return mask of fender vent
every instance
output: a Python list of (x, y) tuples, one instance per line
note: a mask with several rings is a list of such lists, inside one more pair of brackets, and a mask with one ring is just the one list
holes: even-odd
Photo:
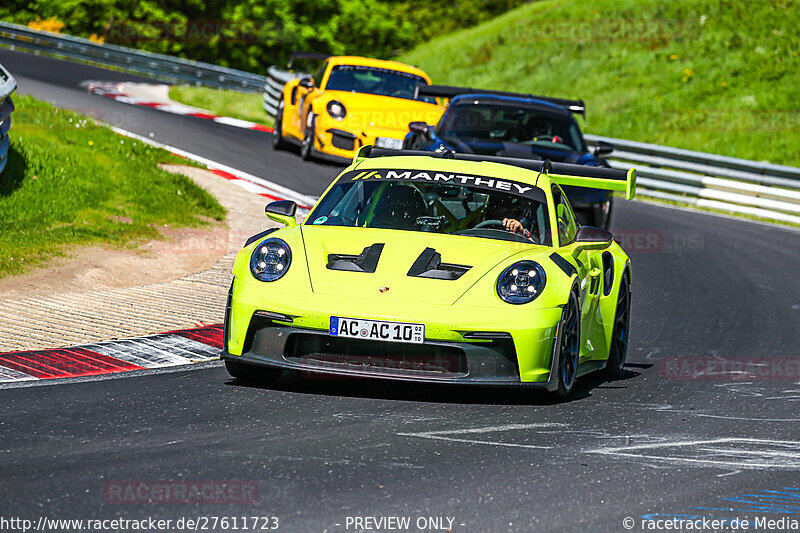
[(326, 267), (331, 270), (351, 271), (356, 272), (375, 273), (382, 251), (384, 247), (384, 243), (376, 243), (364, 249), (361, 254), (357, 255), (337, 254), (329, 254)]
[(415, 261), (406, 275), (413, 277), (421, 277), (446, 280), (457, 280), (464, 274), (471, 269), (471, 266), (445, 263), (441, 263), (441, 255), (432, 248), (426, 248)]
[(609, 295), (613, 287), (614, 277), (614, 259), (610, 252), (604, 252), (602, 257), (603, 259), (603, 293), (606, 297)]

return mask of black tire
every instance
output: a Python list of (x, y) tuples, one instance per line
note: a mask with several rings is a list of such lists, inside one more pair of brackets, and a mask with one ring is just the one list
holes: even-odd
[(300, 155), (303, 160), (308, 161), (312, 159), (313, 155), (315, 132), (315, 120), (312, 116), (310, 120), (310, 124), (307, 124), (304, 137), (300, 149)]
[(247, 364), (227, 359), (225, 361), (226, 369), (230, 375), (238, 380), (248, 383), (265, 385), (276, 382), (282, 374), (282, 370)]
[(580, 313), (577, 294), (571, 290), (569, 299), (562, 312), (562, 327), (557, 340), (558, 344), (558, 356), (557, 381), (558, 385), (554, 393), (559, 399), (566, 399), (571, 394), (577, 375), (580, 344)]
[(626, 275), (623, 275), (620, 286), (617, 301), (617, 307), (615, 312), (609, 356), (605, 368), (605, 372), (608, 378), (612, 380), (618, 379), (623, 369), (625, 363), (627, 351), (629, 335), (630, 309), (630, 292), (629, 283)]
[(273, 132), (271, 138), (271, 145), (274, 150), (282, 150), (286, 149), (288, 145), (287, 141), (283, 138), (282, 131), (282, 124), (284, 109), (284, 101), (281, 99), (278, 106), (275, 118)]

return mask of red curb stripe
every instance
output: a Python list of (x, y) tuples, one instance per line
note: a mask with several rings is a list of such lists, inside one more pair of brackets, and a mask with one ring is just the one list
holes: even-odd
[(205, 119), (213, 120), (214, 118), (218, 118), (218, 116), (210, 114), (198, 112), (193, 112), (195, 113), (188, 113), (187, 116), (188, 116)]
[(4, 353), (0, 358), (0, 365), (42, 379), (51, 379), (105, 374), (145, 369), (140, 366), (82, 348), (74, 348)]
[(236, 180), (241, 179), (228, 172), (221, 170), (217, 169), (209, 168), (209, 171), (219, 176), (229, 180)]
[[(243, 180), (228, 172), (222, 170), (209, 168), (209, 171), (219, 176), (232, 181)], [(284, 200), (285, 198), (271, 194), (267, 193), (255, 193), (261, 196), (273, 200)], [(298, 207), (302, 209), (310, 210), (312, 207), (301, 204), (298, 204)]]
[(192, 329), (172, 331), (166, 333), (173, 333), (192, 340), (221, 349), (223, 346), (223, 325), (215, 325)]
[[(216, 119), (227, 119), (232, 117), (219, 116), (212, 114), (200, 112), (189, 112), (185, 113), (172, 109), (162, 109), (162, 106), (169, 106), (169, 104), (161, 102), (152, 102), (140, 101), (130, 96), (119, 91), (119, 84), (101, 84), (97, 86), (91, 85), (87, 88), (87, 92), (116, 100), (123, 98), (134, 100), (124, 102), (133, 105), (148, 107), (178, 115), (187, 116), (216, 121)], [(268, 133), (273, 133), (274, 129), (264, 125), (255, 123), (251, 126), (244, 126), (220, 122), (226, 125)]]
[[(257, 193), (259, 196), (267, 198), (273, 200), (284, 200), (284, 198), (277, 197), (269, 194), (263, 193)], [(302, 208), (304, 207), (302, 206), (297, 206)]]

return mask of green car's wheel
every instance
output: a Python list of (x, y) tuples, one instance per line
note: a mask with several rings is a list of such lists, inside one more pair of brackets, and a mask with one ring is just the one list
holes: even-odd
[(558, 397), (567, 398), (571, 392), (577, 376), (580, 340), (580, 315), (577, 296), (574, 292), (570, 292), (570, 297), (562, 312), (562, 327), (558, 341), (559, 345), (559, 359), (557, 372), (558, 386), (555, 392)]
[(287, 144), (282, 134), (282, 124), (284, 109), (284, 102), (282, 98), (278, 105), (274, 123), (274, 126), (271, 138), (271, 145), (274, 150), (281, 150), (286, 148)]
[(304, 137), (301, 145), (300, 154), (302, 159), (307, 161), (311, 159), (314, 146), (315, 130), (315, 120), (311, 113), (309, 114)]
[(225, 363), (226, 369), (231, 376), (246, 383), (261, 384), (268, 384), (273, 383), (279, 379), (282, 373), (282, 370), (246, 364), (225, 359)]
[(629, 331), (630, 309), (630, 292), (629, 283), (627, 277), (623, 276), (621, 282), (618, 296), (611, 341), (609, 357), (606, 364), (605, 369), (607, 376), (611, 379), (617, 379), (621, 373), (626, 359)]

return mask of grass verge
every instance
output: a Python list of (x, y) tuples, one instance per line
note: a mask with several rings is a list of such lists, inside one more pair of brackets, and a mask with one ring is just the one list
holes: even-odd
[(184, 86), (172, 86), (169, 91), (169, 96), (172, 100), (203, 109), (220, 116), (226, 116), (254, 122), (272, 127), (273, 123), (273, 118), (267, 114), (262, 105), (263, 97), (262, 93), (246, 93), (230, 90), (224, 90), (204, 87)]
[(793, 0), (743, 2), (712, 0), (543, 0), (522, 6), (480, 26), (434, 39), (397, 59), (422, 67), (437, 83), (501, 89), (545, 95), (582, 98), (587, 102), (587, 120), (583, 125), (585, 132), (781, 164), (800, 165), (800, 121), (796, 89), (800, 84), (800, 2)]
[(160, 163), (184, 163), (184, 161), (163, 150), (120, 136), (82, 115), (59, 109), (28, 96), (17, 96), (10, 137), (11, 143), (8, 163), (0, 178), (0, 277), (23, 273), (33, 267), (45, 265), (53, 256), (62, 256), (76, 245), (134, 246), (146, 239), (160, 238), (161, 227), (200, 226), (211, 220), (224, 220), (225, 211), (215, 198), (184, 176), (163, 171), (156, 166)]

